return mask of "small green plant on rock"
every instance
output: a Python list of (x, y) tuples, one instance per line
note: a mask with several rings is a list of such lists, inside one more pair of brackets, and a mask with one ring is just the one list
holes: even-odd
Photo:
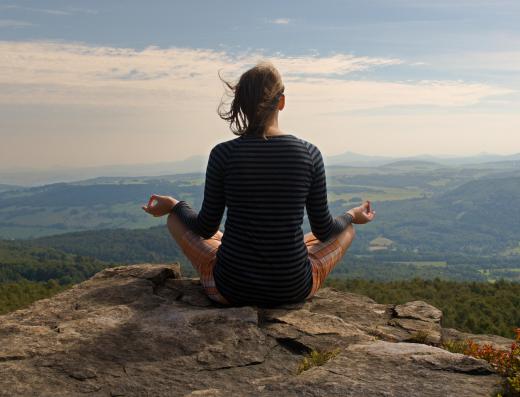
[(429, 340), (430, 335), (428, 332), (424, 331), (418, 331), (413, 334), (410, 337), (406, 342), (415, 343), (427, 344)]
[(309, 354), (304, 357), (298, 366), (297, 373), (300, 374), (305, 371), (313, 367), (317, 366), (321, 366), (338, 355), (342, 351), (338, 348), (333, 350), (327, 351), (312, 350)]
[(447, 340), (442, 343), (441, 347), (446, 350), (453, 353), (459, 353), (463, 354), (466, 350), (467, 346), (467, 341), (463, 340), (453, 340), (449, 339), (451, 340)]

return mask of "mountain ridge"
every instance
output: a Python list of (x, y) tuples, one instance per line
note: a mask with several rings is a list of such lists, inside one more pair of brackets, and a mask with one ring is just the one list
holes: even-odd
[[(0, 179), (4, 183), (18, 188), (63, 182), (71, 183), (105, 177), (161, 177), (181, 174), (204, 173), (207, 162), (207, 155), (194, 155), (182, 160), (167, 162), (136, 164), (119, 164), (91, 167), (63, 167), (40, 170), (25, 169), (21, 170), (0, 170)], [(520, 161), (520, 153), (508, 155), (501, 155), (485, 153), (469, 156), (447, 156), (426, 154), (407, 156), (392, 156), (368, 155), (347, 151), (338, 155), (324, 156), (325, 166), (334, 166), (376, 167), (399, 161), (421, 161), (434, 162), (444, 166), (473, 166), (481, 164), (492, 163), (516, 162)]]

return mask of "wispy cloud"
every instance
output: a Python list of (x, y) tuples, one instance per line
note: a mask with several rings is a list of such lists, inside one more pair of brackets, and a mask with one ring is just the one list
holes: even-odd
[(204, 49), (148, 47), (140, 51), (129, 48), (99, 47), (76, 43), (42, 42), (5, 42), (0, 42), (0, 103), (68, 103), (124, 106), (170, 106), (177, 101), (184, 106), (198, 106), (202, 103), (214, 105), (222, 93), (222, 86), (216, 74), (219, 69), (226, 78), (233, 80), (249, 67), (263, 58), (273, 62), (283, 75), (287, 91), (298, 108), (305, 112), (343, 111), (398, 106), (428, 105), (437, 106), (460, 106), (473, 105), (488, 97), (512, 92), (507, 89), (486, 84), (457, 81), (399, 81), (393, 82), (361, 79), (356, 81), (349, 78), (350, 73), (401, 64), (405, 61), (399, 59), (355, 56), (350, 54), (318, 55), (291, 57), (281, 55), (269, 56), (259, 53), (232, 54), (222, 51)]
[(437, 55), (431, 63), (434, 61), (437, 66), (450, 67), (456, 70), (472, 71), (485, 70), (497, 72), (502, 72), (506, 71), (513, 72), (520, 72), (520, 51), (496, 51), (464, 52), (455, 58), (452, 54), (446, 55)]
[(73, 7), (67, 7), (66, 10), (70, 13), (84, 14), (95, 15), (99, 13), (98, 10), (85, 8)]
[(288, 18), (275, 18), (277, 19), (273, 19), (269, 20), (269, 23), (273, 24), (282, 25), (286, 25), (292, 22), (292, 20)]
[(9, 10), (20, 10), (32, 12), (36, 13), (40, 13), (58, 16), (64, 16), (74, 14), (97, 14), (97, 10), (83, 8), (73, 7), (68, 7), (61, 9), (39, 8), (22, 6), (13, 4), (6, 5), (0, 5), (0, 9)]
[(357, 56), (349, 54), (337, 54), (329, 56), (320, 56), (316, 55), (295, 57), (275, 56), (277, 66), (284, 71), (286, 75), (296, 76), (301, 75), (342, 75), (367, 70), (372, 68), (403, 64), (405, 61), (394, 58), (384, 58)]
[(0, 28), (22, 28), (27, 27), (34, 26), (34, 24), (30, 22), (26, 21), (18, 20), (4, 19), (0, 19)]

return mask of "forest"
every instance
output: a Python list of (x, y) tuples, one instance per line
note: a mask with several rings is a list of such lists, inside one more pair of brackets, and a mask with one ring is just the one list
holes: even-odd
[(25, 280), (17, 282), (0, 283), (0, 315), (25, 307), (33, 302), (41, 299), (48, 298), (68, 288), (68, 285), (61, 285), (54, 280), (50, 280), (46, 282), (33, 282)]

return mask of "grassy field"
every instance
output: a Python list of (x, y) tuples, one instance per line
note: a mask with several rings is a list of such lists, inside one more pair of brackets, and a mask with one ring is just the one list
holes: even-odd
[(448, 262), (444, 261), (408, 261), (406, 262), (394, 262), (392, 263), (398, 264), (411, 265), (419, 267), (446, 267)]
[(505, 249), (501, 254), (501, 255), (506, 256), (516, 256), (520, 255), (520, 242), (517, 246)]
[[(19, 207), (15, 208), (9, 207), (0, 211), (0, 215), (5, 214), (0, 225), (0, 238), (14, 239), (23, 238), (32, 238), (60, 233), (107, 228), (128, 228), (132, 229), (152, 227), (165, 222), (145, 214), (140, 207), (144, 203), (138, 202), (122, 202), (110, 205), (58, 207)], [(188, 199), (192, 198), (187, 194)]]
[(357, 191), (350, 193), (336, 193), (333, 191), (328, 192), (328, 197), (330, 201), (344, 200), (349, 202), (354, 201), (359, 201), (355, 198), (361, 198), (364, 200), (369, 200), (373, 202), (377, 202), (409, 199), (427, 197), (431, 196), (431, 193), (418, 188), (398, 188), (366, 186), (348, 185), (350, 186), (343, 186), (344, 190), (353, 189)]

